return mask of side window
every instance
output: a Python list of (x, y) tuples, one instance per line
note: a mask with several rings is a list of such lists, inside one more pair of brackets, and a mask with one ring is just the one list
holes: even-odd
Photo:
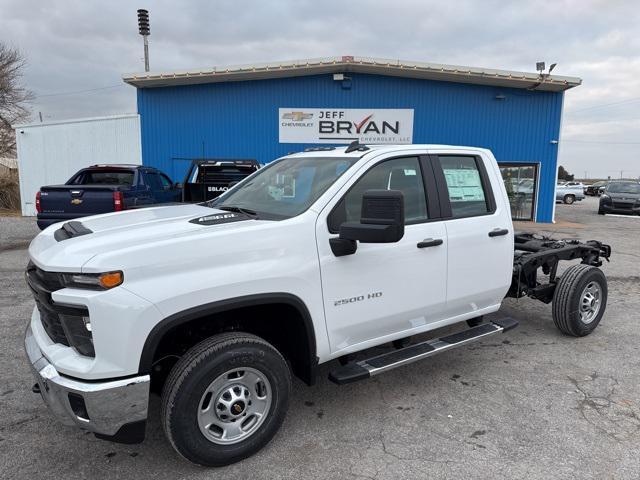
[(162, 185), (159, 176), (156, 172), (150, 171), (145, 171), (145, 183), (154, 191), (162, 190)]
[(490, 193), (486, 180), (483, 181), (483, 171), (478, 164), (479, 160), (473, 156), (443, 156), (438, 157), (446, 182), (453, 217), (466, 217), (486, 214), (491, 212), (489, 197)]
[(160, 181), (163, 189), (166, 190), (172, 189), (173, 185), (171, 181), (167, 176), (163, 174), (159, 174)]
[(367, 171), (350, 189), (336, 206), (328, 218), (328, 225), (330, 232), (337, 233), (341, 224), (346, 221), (359, 221), (361, 217), (362, 198), (365, 191), (373, 189), (398, 190), (403, 193), (405, 206), (405, 223), (409, 224), (422, 222), (428, 219), (424, 184), (419, 161), (417, 157), (408, 157), (384, 161)]

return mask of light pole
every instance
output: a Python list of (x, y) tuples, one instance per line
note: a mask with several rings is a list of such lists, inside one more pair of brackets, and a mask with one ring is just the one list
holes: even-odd
[(149, 12), (145, 9), (138, 9), (137, 12), (138, 18), (139, 34), (143, 36), (144, 44), (144, 52), (145, 72), (149, 72), (149, 60), (148, 37), (150, 35)]

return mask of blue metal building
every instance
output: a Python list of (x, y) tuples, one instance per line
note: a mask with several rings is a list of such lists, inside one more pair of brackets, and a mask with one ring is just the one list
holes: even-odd
[(222, 68), (200, 71), (125, 75), (124, 81), (137, 87), (138, 112), (141, 118), (142, 163), (158, 167), (180, 182), (187, 169), (189, 158), (254, 158), (263, 163), (312, 145), (308, 143), (282, 143), (283, 111), (292, 111), (288, 115), (294, 121), (304, 122), (305, 110), (342, 109), (412, 111), (412, 143), (448, 144), (490, 148), (498, 160), (512, 201), (513, 218), (551, 222), (554, 213), (558, 150), (564, 91), (582, 83), (578, 78), (452, 66), (347, 57), (326, 59)]

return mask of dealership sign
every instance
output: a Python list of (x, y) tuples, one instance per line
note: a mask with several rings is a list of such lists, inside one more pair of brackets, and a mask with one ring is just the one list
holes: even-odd
[(413, 109), (322, 109), (300, 108), (279, 108), (279, 143), (295, 143), (344, 144), (357, 140), (361, 143), (378, 144), (411, 144), (413, 132)]

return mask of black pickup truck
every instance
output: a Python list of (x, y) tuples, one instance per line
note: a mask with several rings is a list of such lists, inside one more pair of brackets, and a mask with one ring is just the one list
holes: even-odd
[(36, 196), (37, 224), (41, 230), (52, 224), (81, 217), (145, 206), (181, 201), (181, 188), (165, 174), (154, 168), (137, 165), (119, 164), (101, 164), (82, 169), (62, 185), (47, 186), (41, 187)]
[(242, 160), (232, 159), (194, 159), (191, 164), (184, 179), (183, 185), (182, 202), (201, 202), (213, 199), (219, 196), (231, 187), (260, 168), (259, 163), (253, 159)]

